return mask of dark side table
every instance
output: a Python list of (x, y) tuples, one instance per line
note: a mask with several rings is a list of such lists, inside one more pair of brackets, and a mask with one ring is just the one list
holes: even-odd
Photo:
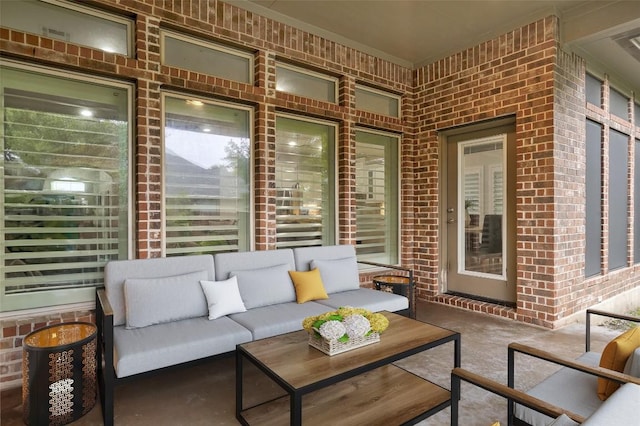
[(23, 384), (22, 388), (23, 410), (23, 421), (29, 425), (63, 425), (76, 420), (91, 410), (96, 400), (96, 372), (97, 328), (94, 324), (81, 322), (71, 322), (44, 327), (27, 335), (23, 343)]
[(412, 279), (406, 276), (392, 275), (379, 275), (373, 277), (373, 282), (376, 290), (387, 291), (396, 294), (402, 295), (408, 298), (409, 302), (409, 310), (408, 308), (409, 317), (413, 319), (415, 318), (414, 302), (414, 292)]

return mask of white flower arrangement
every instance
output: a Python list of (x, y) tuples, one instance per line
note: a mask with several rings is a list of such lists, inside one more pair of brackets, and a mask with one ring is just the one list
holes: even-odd
[(389, 320), (383, 315), (379, 313), (374, 313), (362, 308), (342, 307), (337, 310), (329, 312), (316, 316), (308, 317), (304, 319), (302, 324), (304, 329), (311, 335), (317, 338), (323, 338), (329, 341), (335, 341), (345, 343), (352, 339), (357, 339), (365, 337), (372, 333), (381, 333), (386, 330), (389, 324)]

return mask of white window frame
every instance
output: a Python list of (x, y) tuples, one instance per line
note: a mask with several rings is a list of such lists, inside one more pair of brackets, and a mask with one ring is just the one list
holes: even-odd
[(284, 68), (290, 71), (301, 74), (310, 76), (318, 79), (327, 81), (332, 83), (334, 88), (333, 92), (334, 99), (333, 101), (329, 100), (320, 99), (321, 101), (336, 104), (338, 103), (339, 82), (338, 78), (330, 75), (324, 74), (298, 66), (293, 65), (286, 63), (278, 61), (276, 64), (276, 90), (285, 93), (290, 93), (299, 96), (306, 97), (311, 99), (315, 99), (317, 98), (312, 98), (299, 93), (285, 91), (277, 88), (277, 68)]
[[(214, 41), (209, 41), (193, 36), (187, 35), (174, 31), (165, 29), (161, 29), (160, 32), (161, 42), (160, 55), (161, 63), (168, 66), (172, 66), (165, 63), (166, 38), (172, 38), (183, 42), (193, 44), (208, 49), (231, 55), (248, 61), (248, 71), (249, 81), (242, 83), (254, 85), (254, 66), (255, 58), (253, 54), (241, 50), (228, 47)], [(208, 74), (216, 76), (216, 74), (208, 73)], [(226, 77), (218, 76), (222, 78)]]
[[(310, 118), (293, 114), (281, 113), (276, 113), (276, 123), (278, 117), (286, 118), (292, 120), (303, 121), (332, 127), (334, 131), (333, 144), (333, 149), (327, 156), (328, 162), (332, 162), (332, 167), (333, 173), (328, 179), (329, 184), (333, 186), (329, 189), (330, 193), (328, 197), (329, 202), (334, 204), (329, 206), (327, 211), (330, 215), (329, 223), (330, 229), (327, 230), (327, 237), (332, 245), (338, 241), (339, 233), (339, 205), (338, 182), (338, 145), (339, 127), (337, 123), (330, 121)], [(274, 237), (277, 239), (277, 229)], [(277, 125), (276, 127), (276, 135), (277, 133)]]
[[(166, 115), (165, 100), (168, 97), (190, 101), (202, 102), (209, 105), (216, 105), (229, 108), (248, 111), (249, 115), (249, 123), (254, 123), (254, 109), (245, 105), (199, 97), (189, 96), (177, 92), (163, 91), (161, 94), (163, 115), (161, 123), (162, 133), (162, 195), (162, 210), (161, 214), (162, 228), (161, 232), (162, 244), (162, 256), (167, 256), (166, 243), (167, 239), (166, 220), (166, 183), (165, 158), (165, 133), (166, 124), (165, 119)], [(251, 218), (255, 218), (254, 173), (254, 169), (252, 166), (254, 158), (254, 126), (250, 125), (249, 128), (250, 148), (249, 155), (249, 174), (248, 178), (249, 182), (248, 221), (247, 235), (248, 241), (248, 251), (255, 250), (255, 221)]]
[[(134, 169), (132, 159), (133, 152), (134, 112), (134, 85), (116, 80), (92, 75), (92, 76), (71, 71), (62, 71), (39, 65), (31, 65), (12, 60), (0, 58), (0, 65), (28, 72), (35, 72), (45, 74), (49, 76), (75, 80), (88, 83), (97, 83), (123, 89), (127, 91), (127, 115), (129, 123), (129, 128), (127, 136), (128, 151), (127, 180), (122, 183), (128, 185), (126, 206), (135, 206), (134, 200), (135, 192), (133, 173)], [(38, 298), (47, 301), (31, 304), (22, 302), (26, 298), (32, 297), (36, 295), (27, 293), (13, 296), (4, 295), (4, 284), (0, 289), (0, 299), (4, 310), (7, 305), (6, 297), (15, 297), (17, 301), (9, 303), (9, 309), (0, 313), (0, 318), (21, 315), (25, 313), (57, 311), (58, 307), (62, 305), (72, 305), (80, 309), (93, 309), (95, 302), (95, 286), (88, 287), (54, 290), (37, 292)], [(134, 209), (129, 207), (126, 214), (127, 226), (126, 245), (127, 259), (132, 257), (134, 250), (133, 232), (134, 226)], [(0, 114), (0, 135), (4, 140), (4, 115)], [(4, 194), (0, 199), (0, 211), (4, 213)], [(0, 264), (0, 277), (4, 277), (4, 260)], [(0, 230), (0, 239), (4, 242), (4, 225)], [(14, 310), (12, 306), (18, 306)]]
[[(359, 132), (368, 133), (394, 138), (397, 142), (395, 149), (396, 163), (394, 167), (396, 174), (396, 180), (397, 184), (395, 188), (389, 187), (389, 191), (396, 191), (397, 196), (395, 206), (394, 205), (396, 217), (395, 219), (397, 228), (396, 233), (396, 242), (395, 246), (397, 250), (395, 254), (389, 254), (394, 255), (397, 260), (396, 264), (401, 264), (402, 230), (402, 221), (401, 208), (402, 202), (401, 163), (401, 154), (402, 136), (398, 134), (379, 130), (366, 129), (361, 127), (354, 129)], [(367, 270), (375, 267), (360, 264), (358, 269)], [(360, 259), (364, 261), (369, 259)]]
[(368, 92), (395, 100), (397, 103), (398, 115), (391, 115), (383, 114), (377, 111), (372, 111), (365, 108), (359, 108), (356, 101), (356, 108), (361, 110), (384, 115), (397, 118), (402, 118), (402, 96), (397, 94), (379, 89), (374, 88), (361, 84), (356, 84), (356, 90)]

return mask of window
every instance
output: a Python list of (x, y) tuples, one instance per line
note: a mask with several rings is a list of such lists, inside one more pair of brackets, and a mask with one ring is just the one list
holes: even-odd
[(45, 73), (32, 69), (7, 64), (2, 66), (1, 88), (3, 105), (2, 126), (4, 133), (1, 183), (3, 194), (3, 223), (1, 234), (3, 260), (0, 265), (2, 280), (0, 300), (3, 311), (90, 301), (95, 297), (94, 287), (103, 283), (103, 265), (109, 260), (127, 258), (129, 247), (128, 217), (129, 193), (129, 160), (131, 87), (92, 77), (91, 82), (68, 73)]
[(638, 127), (640, 127), (640, 104), (636, 103), (634, 103), (634, 117), (635, 125)]
[(400, 96), (360, 85), (357, 85), (355, 91), (355, 101), (357, 109), (368, 111), (389, 116), (396, 117), (400, 117)]
[(365, 131), (356, 131), (356, 238), (357, 242), (356, 251), (359, 259), (376, 262), (391, 264), (398, 264), (398, 195), (399, 191), (398, 174), (398, 154), (399, 140), (397, 136)]
[(586, 241), (585, 252), (585, 276), (590, 277), (601, 273), (601, 269), (602, 257), (601, 253), (602, 235), (602, 207), (601, 203), (602, 197), (602, 126), (598, 123), (587, 119), (586, 126), (586, 216), (585, 237)]
[(201, 73), (218, 76), (227, 79), (252, 84), (253, 80), (253, 55), (239, 50), (222, 46), (218, 44), (162, 30), (162, 64), (191, 70)]
[(628, 167), (629, 163), (628, 154), (628, 144), (629, 138), (627, 135), (611, 129), (609, 133), (609, 186), (612, 190), (608, 191), (609, 199), (609, 243), (608, 247), (609, 261), (609, 270), (613, 270), (627, 265), (628, 246), (627, 242), (628, 216)]
[(324, 245), (335, 244), (335, 188), (334, 177), (336, 125), (330, 123), (278, 115), (276, 122), (276, 238), (277, 248)]
[(628, 104), (629, 106), (629, 98), (625, 96), (617, 90), (610, 88), (610, 111), (612, 114), (625, 120), (629, 120)]
[(337, 78), (321, 74), (308, 70), (290, 65), (280, 64), (276, 65), (276, 90), (319, 100), (335, 103), (337, 96)]
[(587, 73), (586, 76), (586, 101), (601, 108), (601, 95), (602, 81), (598, 79), (592, 75)]
[(131, 38), (133, 24), (132, 20), (82, 6), (76, 3), (72, 3), (53, 1), (21, 0), (19, 1), (0, 1), (0, 12), (3, 26), (47, 37), (124, 55), (131, 56), (132, 43)]
[(251, 142), (250, 125), (252, 118), (251, 109), (232, 105), (213, 103), (171, 95), (164, 95), (165, 122), (164, 127), (164, 146), (165, 250), (167, 256), (238, 251), (250, 250), (250, 162)]

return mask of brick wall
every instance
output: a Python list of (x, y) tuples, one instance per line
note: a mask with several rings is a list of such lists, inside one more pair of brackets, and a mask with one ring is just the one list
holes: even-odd
[[(580, 174), (584, 161), (584, 116), (601, 115), (608, 120), (608, 111), (584, 107), (584, 63), (578, 58), (565, 54), (558, 49), (558, 20), (554, 17), (543, 19), (414, 71), (215, 0), (169, 1), (95, 0), (91, 4), (135, 18), (134, 53), (131, 58), (4, 28), (0, 29), (0, 53), (15, 59), (135, 82), (134, 192), (135, 196), (135, 258), (159, 257), (162, 253), (161, 194), (161, 92), (171, 90), (254, 106), (254, 171), (255, 249), (275, 249), (275, 121), (277, 112), (282, 111), (339, 122), (338, 153), (339, 210), (338, 243), (355, 242), (354, 132), (358, 125), (401, 133), (401, 264), (415, 268), (418, 297), (551, 327), (560, 324), (565, 316), (584, 308), (600, 297), (609, 297), (635, 285), (633, 267), (586, 281), (581, 276), (584, 260), (584, 176)], [(517, 213), (518, 303), (515, 309), (443, 295), (439, 287), (440, 189), (439, 130), (506, 116), (515, 116), (517, 139)], [(248, 85), (160, 64), (159, 32), (161, 27), (255, 51), (255, 84)], [(340, 77), (338, 105), (304, 98), (275, 91), (275, 60), (304, 64)], [(1, 386), (16, 382), (22, 336), (42, 324), (89, 317), (86, 311), (36, 318), (26, 314), (19, 321), (3, 320)], [(402, 94), (401, 119), (355, 110), (355, 83), (363, 83)], [(370, 286), (372, 274), (362, 274), (361, 285)]]
[[(260, 250), (275, 249), (275, 129), (276, 113), (282, 111), (336, 122), (340, 125), (337, 143), (339, 196), (338, 237), (339, 243), (353, 243), (355, 239), (355, 143), (354, 136), (357, 125), (410, 135), (411, 99), (413, 80), (412, 70), (372, 56), (215, 0), (201, 0), (174, 2), (115, 0), (99, 0), (91, 3), (109, 11), (135, 17), (133, 54), (131, 58), (4, 28), (0, 29), (0, 53), (18, 60), (135, 82), (134, 180), (135, 258), (161, 257), (162, 253), (161, 188), (162, 181), (161, 136), (161, 95), (165, 89), (254, 106), (254, 165), (255, 249)], [(160, 61), (160, 27), (255, 51), (255, 83), (251, 85), (162, 65)], [(275, 91), (275, 71), (276, 59), (302, 64), (340, 77), (338, 105)], [(85, 317), (83, 311), (33, 318), (27, 313), (17, 322), (10, 320), (3, 321), (1, 387), (13, 386), (19, 381), (22, 338), (39, 325)], [(403, 94), (401, 119), (355, 110), (355, 82)], [(409, 137), (402, 148), (403, 186), (411, 186), (412, 143)], [(402, 229), (407, 242), (412, 232), (412, 214), (402, 213)], [(402, 250), (402, 263), (411, 264), (412, 245), (405, 245)], [(363, 285), (371, 285), (370, 277), (362, 276)]]

